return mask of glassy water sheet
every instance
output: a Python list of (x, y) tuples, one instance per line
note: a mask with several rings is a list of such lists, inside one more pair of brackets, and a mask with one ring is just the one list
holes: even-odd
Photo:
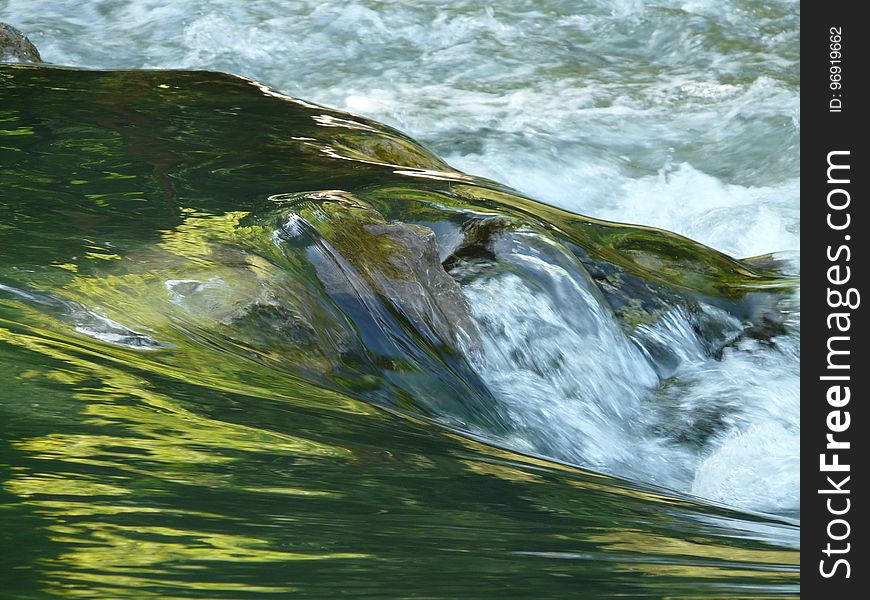
[[(399, 133), (369, 121), (288, 99), (240, 77), (198, 72), (103, 72), (0, 66), (0, 462), (0, 584), (8, 597), (259, 597), (300, 592), (309, 597), (601, 597), (797, 597), (799, 529), (790, 518), (740, 512), (648, 484), (666, 476), (652, 452), (690, 454), (702, 440), (677, 448), (664, 436), (638, 449), (634, 473), (615, 463), (592, 466), (632, 477), (623, 480), (578, 467), (621, 441), (615, 418), (646, 413), (648, 397), (666, 365), (638, 354), (583, 265), (604, 262), (643, 276), (652, 247), (685, 251), (678, 267), (659, 262), (656, 277), (708, 298), (783, 285), (773, 273), (654, 230), (620, 228), (540, 205), (498, 185), (457, 172)], [(522, 352), (500, 353), (499, 321), (482, 313), (496, 285), (521, 301), (538, 301), (540, 315), (567, 293), (580, 311), (572, 324), (589, 336), (566, 338), (564, 322), (545, 322), (552, 339), (578, 345), (594, 339), (621, 364), (601, 367), (603, 380), (645, 364), (625, 397), (610, 390), (578, 395), (576, 401), (611, 407), (568, 432), (592, 436), (567, 445), (530, 412), (519, 413), (505, 383)], [(496, 240), (481, 251), (449, 241), (489, 227), (500, 218)], [(436, 247), (452, 279), (407, 270)], [(527, 369), (566, 394), (574, 380), (552, 377), (536, 362)], [(400, 300), (408, 281), (427, 290), (423, 305)], [(468, 307), (449, 291), (454, 278), (461, 284)], [(736, 317), (707, 309), (723, 328)], [(596, 377), (595, 361), (583, 365), (583, 377)], [(627, 238), (637, 245), (629, 252), (617, 242)]]

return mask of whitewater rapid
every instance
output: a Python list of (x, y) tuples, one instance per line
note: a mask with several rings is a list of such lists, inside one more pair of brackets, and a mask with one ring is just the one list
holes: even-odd
[[(194, 0), (182, 3), (165, 0), (62, 2), (54, 0), (0, 0), (0, 19), (26, 30), (47, 62), (97, 68), (195, 68), (230, 71), (255, 78), (291, 95), (370, 117), (401, 129), (460, 169), (508, 184), (531, 196), (574, 211), (611, 220), (652, 225), (675, 231), (740, 258), (777, 251), (797, 272), (799, 239), (799, 3), (791, 2), (712, 1), (515, 1), (486, 6), (471, 1), (355, 2)], [(799, 293), (786, 301), (789, 333), (767, 343), (744, 339), (714, 359), (693, 350), (696, 342), (677, 313), (651, 333), (682, 349), (681, 361), (666, 387), (659, 384), (637, 344), (618, 331), (585, 331), (571, 315), (507, 276), (464, 287), (477, 318), (490, 328), (483, 377), (498, 390), (537, 443), (552, 456), (678, 488), (737, 507), (794, 514), (799, 510)], [(671, 424), (691, 431), (702, 413), (716, 412), (716, 429), (700, 454), (687, 453), (668, 444), (675, 432), (662, 430), (645, 401), (652, 394), (676, 407), (686, 422)], [(522, 356), (550, 360), (550, 371), (521, 363)], [(579, 383), (600, 387), (592, 397), (571, 393)]]
[(780, 297), (776, 310), (785, 315), (784, 330), (768, 339), (745, 335), (741, 321), (717, 307), (702, 303), (700, 317), (677, 306), (651, 324), (639, 324), (631, 334), (622, 329), (577, 259), (569, 253), (547, 248), (532, 236), (518, 235), (503, 246), (495, 272), (468, 279), (462, 284), (485, 343), (482, 357), (470, 356), (470, 361), (506, 411), (514, 432), (508, 443), (513, 448), (746, 508), (794, 515), (799, 509), (799, 339), (786, 331), (799, 330), (797, 296)]

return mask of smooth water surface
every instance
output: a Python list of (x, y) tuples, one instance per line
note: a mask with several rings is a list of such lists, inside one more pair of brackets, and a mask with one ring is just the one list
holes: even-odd
[[(731, 341), (713, 349), (697, 331), (698, 317), (676, 307), (667, 317), (626, 334), (591, 284), (577, 250), (667, 279), (632, 258), (618, 240), (634, 230), (609, 229), (526, 200), (498, 184), (460, 174), (408, 139), (376, 123), (289, 99), (249, 80), (218, 74), (171, 72), (129, 73), (0, 66), (0, 542), (0, 587), (7, 597), (259, 597), (300, 592), (312, 597), (786, 597), (798, 595), (799, 294), (788, 290), (775, 295), (782, 328), (758, 339), (740, 333), (742, 316), (711, 300), (699, 314)], [(55, 3), (0, 1), (0, 17), (28, 30), (46, 60), (95, 68), (220, 68), (260, 78), (286, 93), (375, 117), (414, 135), (456, 167), (512, 185), (526, 194), (593, 216), (666, 227), (738, 257), (777, 252), (796, 271), (798, 143), (797, 5), (744, 3), (533, 3), (485, 9), (470, 5), (369, 4), (193, 3)], [(477, 327), (473, 342), (454, 348), (388, 303), (365, 304), (374, 321), (364, 319), (328, 270), (341, 260), (305, 249), (330, 247), (343, 257), (342, 207), (360, 205), (435, 230), (442, 261), (456, 248), (450, 211), (519, 218), (530, 227), (497, 238), (498, 262), (449, 263)], [(709, 276), (700, 266), (681, 282), (708, 295), (748, 283), (719, 273), (753, 268), (702, 250), (718, 270)], [(345, 273), (363, 301), (374, 280), (363, 252)], [(548, 222), (567, 237), (570, 241), (548, 242)], [(297, 228), (299, 214), (317, 230)]]
[[(472, 202), (507, 216), (542, 211), (568, 235), (575, 225), (561, 214), (444, 167), (411, 142), (375, 124), (289, 100), (244, 79), (219, 74), (168, 72), (96, 72), (6, 66), (3, 75), (4, 137), (4, 211), (2, 281), (4, 484), (4, 562), (15, 594), (239, 597), (300, 589), (309, 594), (478, 596), (499, 586), (518, 596), (558, 594), (582, 585), (586, 595), (708, 596), (748, 589), (759, 596), (796, 594), (797, 530), (788, 520), (754, 517), (692, 501), (669, 492), (502, 450), (552, 438), (544, 424), (519, 421), (491, 377), (517, 364), (483, 361), (485, 387), (436, 339), (428, 341), (397, 321), (372, 339), (346, 293), (329, 291), (328, 264), (309, 252), (318, 247), (341, 250), (340, 217), (318, 226), (329, 246), (300, 241), (299, 216), (311, 223), (358, 195), (384, 210), (421, 222)], [(590, 363), (582, 380), (594, 386), (574, 400), (606, 406), (607, 361), (631, 360), (636, 352), (603, 312), (588, 324), (615, 353)], [(716, 284), (770, 286), (749, 268), (717, 254), (702, 254), (701, 270), (684, 282), (712, 294)], [(592, 253), (609, 253), (610, 226), (580, 220), (577, 242)], [(612, 412), (583, 423), (595, 441), (598, 429), (618, 433), (632, 404), (616, 395)], [(545, 248), (537, 253), (551, 264), (533, 280), (562, 267), (585, 271), (572, 257)], [(597, 447), (577, 432), (567, 447), (589, 446), (605, 457), (644, 439), (613, 440), (613, 448)], [(654, 479), (661, 459), (636, 455), (634, 479)], [(513, 278), (526, 273), (518, 262), (535, 255), (535, 243), (506, 255)], [(473, 301), (489, 280), (472, 279), (468, 291), (473, 312), (492, 305)], [(588, 293), (557, 309), (570, 315), (586, 297), (594, 318), (597, 304)], [(617, 240), (659, 234), (616, 227)], [(485, 348), (494, 342), (484, 314), (479, 316)], [(315, 279), (295, 253), (297, 248), (318, 268)], [(308, 332), (304, 310), (329, 310), (311, 315), (314, 331)], [(558, 446), (533, 450), (559, 459)], [(395, 338), (400, 353), (378, 345)], [(576, 464), (589, 460), (583, 453), (565, 458)], [(345, 253), (360, 274), (366, 264)], [(510, 298), (511, 280), (498, 285)], [(390, 164), (395, 157), (421, 166)], [(355, 320), (343, 330), (342, 313)], [(396, 307), (379, 315), (397, 319)]]

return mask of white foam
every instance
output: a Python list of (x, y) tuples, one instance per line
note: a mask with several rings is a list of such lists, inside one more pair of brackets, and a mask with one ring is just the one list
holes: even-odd
[[(800, 440), (799, 345), (793, 337), (775, 338), (772, 344), (745, 340), (725, 349), (721, 360), (708, 355), (684, 311), (677, 310), (644, 329), (638, 337), (665, 345), (679, 363), (667, 380), (659, 381), (654, 374), (652, 358), (639, 353), (618, 330), (606, 310), (597, 308), (597, 300), (573, 287), (577, 295), (537, 291), (512, 274), (464, 285), (484, 340), (484, 358), (474, 364), (506, 410), (516, 427), (511, 442), (524, 449), (611, 473), (656, 483), (742, 508), (792, 513), (800, 510), (799, 444)], [(739, 331), (740, 322), (711, 308), (708, 315)], [(576, 315), (587, 311), (597, 326), (577, 325)]]
[(766, 422), (758, 425), (753, 425), (744, 430), (732, 429), (721, 439), (717, 448), (699, 465), (691, 490), (693, 494), (743, 508), (778, 512), (798, 510), (800, 506), (799, 492), (800, 488), (800, 431), (774, 422)]

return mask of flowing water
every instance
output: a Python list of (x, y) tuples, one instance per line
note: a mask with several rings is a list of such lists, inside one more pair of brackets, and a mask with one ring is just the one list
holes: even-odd
[[(10, 597), (259, 597), (298, 591), (313, 597), (741, 597), (797, 597), (799, 530), (799, 294), (793, 283), (798, 266), (799, 71), (797, 2), (517, 2), (488, 7), (474, 3), (66, 2), (0, 0), (0, 18), (26, 30), (48, 62), (115, 71), (0, 66), (0, 554), (0, 593)], [(676, 235), (581, 218), (574, 213), (670, 229), (738, 258), (777, 252), (777, 276), (765, 260), (739, 262)], [(273, 90), (375, 119), (405, 131), (442, 159), (379, 123), (290, 98)], [(203, 72), (120, 70), (137, 69), (222, 69), (269, 83)]]

